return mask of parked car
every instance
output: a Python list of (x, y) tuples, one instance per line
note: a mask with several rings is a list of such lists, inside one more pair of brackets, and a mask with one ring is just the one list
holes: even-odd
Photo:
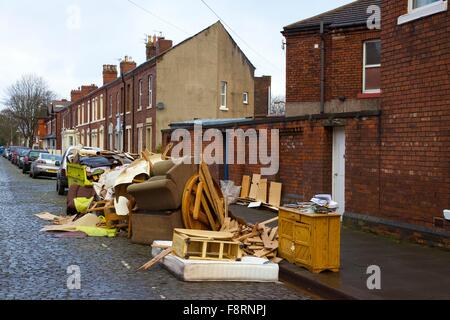
[(14, 146), (10, 146), (8, 154), (8, 160), (12, 162), (12, 159), (14, 151), (18, 148), (20, 147)]
[(13, 150), (12, 154), (12, 158), (11, 161), (14, 165), (18, 166), (19, 164), (19, 157), (22, 150), (26, 148), (22, 147), (17, 147)]
[(88, 147), (83, 147), (77, 146), (79, 147), (69, 147), (66, 151), (62, 157), (62, 159), (57, 175), (56, 191), (57, 191), (59, 195), (64, 195), (65, 193), (65, 189), (68, 188), (67, 170), (67, 166), (68, 158), (73, 155), (76, 150), (80, 150), (81, 149), (86, 150), (90, 150), (101, 151), (101, 149)]
[(38, 159), (40, 154), (43, 153), (48, 154), (49, 152), (45, 150), (29, 150), (25, 156), (23, 162), (22, 172), (25, 174), (29, 172), (31, 169), (31, 164)]
[(18, 165), (19, 169), (23, 169), (24, 159), (25, 157), (31, 149), (27, 148), (23, 149), (21, 149), (18, 154)]
[(56, 177), (58, 172), (59, 166), (57, 166), (61, 163), (62, 157), (58, 155), (53, 155), (46, 153), (41, 153), (35, 161), (31, 165), (30, 176), (34, 179), (40, 176)]
[(1, 146), (0, 147), (0, 155), (3, 156), (5, 152), (5, 147)]
[(2, 156), (7, 159), (9, 154), (9, 149), (10, 151), (9, 146), (7, 149), (6, 147)]

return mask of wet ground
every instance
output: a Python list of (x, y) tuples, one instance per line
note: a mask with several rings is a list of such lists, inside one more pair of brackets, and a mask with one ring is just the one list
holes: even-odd
[[(4, 158), (0, 158), (0, 299), (127, 299), (176, 300), (180, 299), (195, 300), (232, 300), (236, 299), (281, 300), (308, 299), (306, 295), (289, 287), (282, 283), (261, 284), (257, 283), (185, 283), (178, 280), (158, 265), (147, 272), (136, 272), (137, 268), (150, 259), (150, 247), (131, 244), (127, 238), (102, 238), (64, 239), (38, 232), (46, 223), (36, 218), (34, 214), (47, 211), (56, 214), (64, 213), (66, 198), (57, 195), (54, 180), (45, 178), (34, 180), (25, 175)], [(69, 277), (68, 270), (69, 266), (79, 266), (81, 274), (81, 290), (68, 290), (67, 283)]]

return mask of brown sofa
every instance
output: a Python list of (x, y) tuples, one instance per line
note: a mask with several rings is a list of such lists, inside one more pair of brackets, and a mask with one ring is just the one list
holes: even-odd
[(128, 187), (127, 192), (136, 200), (136, 206), (131, 216), (132, 232), (132, 242), (142, 244), (151, 244), (156, 240), (172, 240), (173, 229), (183, 227), (181, 215), (182, 196), (186, 185), (190, 177), (198, 173), (198, 165), (176, 164), (170, 160), (154, 164), (151, 171), (151, 177), (147, 182), (139, 184), (135, 184)]

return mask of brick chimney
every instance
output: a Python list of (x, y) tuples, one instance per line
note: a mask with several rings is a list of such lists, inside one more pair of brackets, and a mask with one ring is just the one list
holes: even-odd
[(120, 69), (121, 75), (123, 75), (136, 68), (137, 64), (133, 61), (131, 57), (127, 56), (126, 55), (122, 61), (121, 61), (120, 65)]
[(255, 94), (254, 101), (255, 117), (267, 117), (269, 112), (269, 106), (271, 102), (270, 100), (271, 82), (271, 76), (264, 76), (260, 77), (255, 77), (254, 82), (254, 96)]
[(170, 49), (173, 45), (173, 41), (171, 40), (167, 40), (163, 37), (159, 37), (153, 36), (153, 38), (149, 37), (148, 37), (146, 45), (146, 53), (147, 61), (157, 56)]
[(94, 84), (90, 85), (87, 85), (81, 86), (82, 97), (84, 97), (88, 95), (90, 93), (98, 89), (98, 87)]
[(81, 90), (82, 89), (78, 89), (76, 90), (72, 90), (71, 93), (71, 101), (74, 102), (78, 101), (79, 100), (83, 97)]
[(117, 67), (116, 65), (103, 65), (103, 85), (109, 84), (110, 83), (116, 80), (118, 76)]
[(82, 86), (77, 89), (71, 91), (71, 102), (75, 102), (82, 99), (82, 98), (86, 96), (91, 92), (96, 90), (99, 88), (94, 84), (90, 85), (86, 85)]

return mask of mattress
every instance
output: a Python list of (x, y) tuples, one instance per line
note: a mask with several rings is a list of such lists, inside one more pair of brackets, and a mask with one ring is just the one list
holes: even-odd
[[(182, 281), (191, 282), (207, 281), (214, 282), (278, 282), (279, 268), (278, 264), (273, 263), (265, 259), (254, 257), (244, 257), (240, 262), (214, 261), (190, 260), (183, 259), (173, 254), (165, 257), (161, 262), (164, 267)], [(171, 245), (171, 242), (163, 241), (157, 241), (153, 244), (157, 246)], [(152, 248), (152, 255), (156, 256), (164, 249), (156, 248)]]

